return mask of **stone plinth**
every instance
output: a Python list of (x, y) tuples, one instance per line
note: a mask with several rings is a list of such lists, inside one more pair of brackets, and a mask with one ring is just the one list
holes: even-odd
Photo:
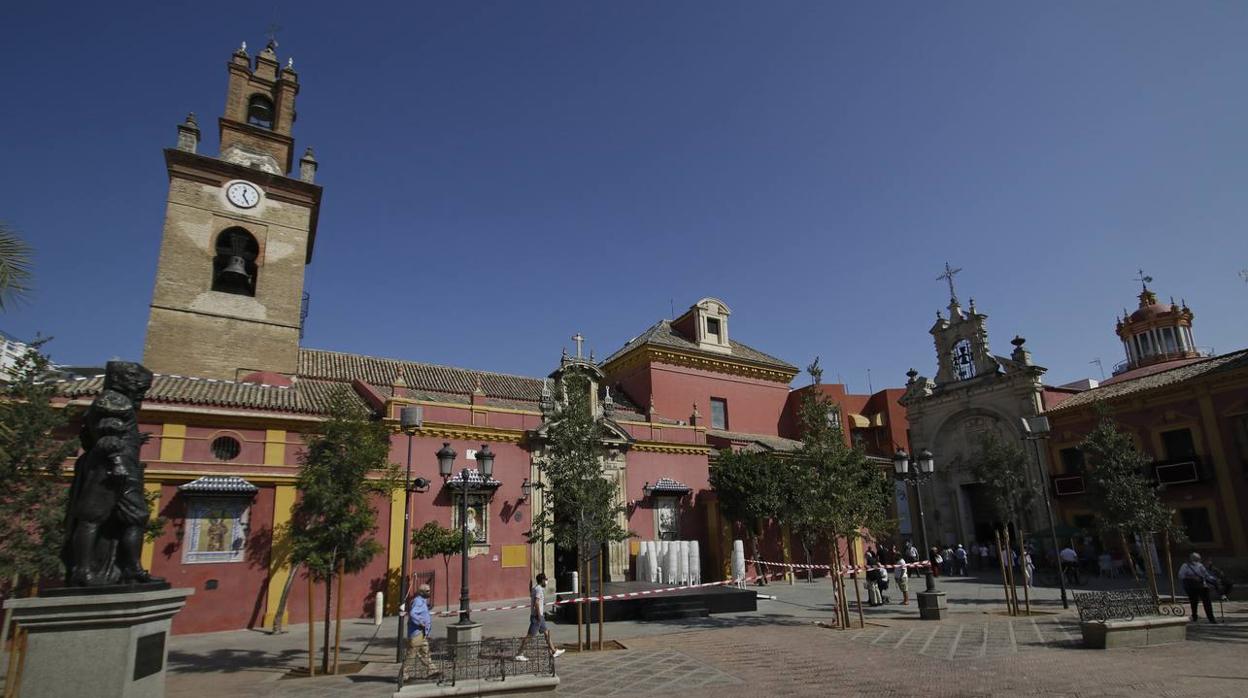
[(934, 591), (921, 591), (916, 594), (921, 620), (942, 620), (947, 612), (946, 595), (944, 592)]
[(172, 618), (195, 590), (184, 588), (99, 594), (65, 594), (56, 596), (12, 599), (5, 603), (17, 625), (28, 633), (21, 687), (21, 697), (93, 696), (99, 698), (159, 698), (164, 696), (167, 641)]
[(1080, 628), (1085, 647), (1096, 649), (1109, 649), (1158, 645), (1185, 641), (1188, 621), (1185, 617), (1169, 617), (1160, 616), (1121, 620), (1110, 620), (1102, 622), (1080, 622)]
[(452, 649), (461, 660), (468, 660), (474, 657), (479, 650), (479, 644), (482, 638), (481, 624), (473, 622), (447, 624), (447, 640)]
[(479, 680), (475, 679), (459, 681), (454, 685), (422, 684), (415, 684), (403, 687), (400, 691), (393, 693), (393, 698), (430, 698), (446, 696), (520, 695), (554, 694), (559, 684), (559, 678), (555, 676), (516, 676), (501, 680)]

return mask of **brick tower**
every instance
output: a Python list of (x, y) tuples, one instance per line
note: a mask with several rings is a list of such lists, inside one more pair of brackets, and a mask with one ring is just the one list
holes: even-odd
[(230, 57), (224, 114), (219, 120), (219, 156), (197, 154), (200, 132), (193, 113), (178, 128), (177, 147), (164, 150), (170, 183), (166, 215), (145, 343), (144, 364), (157, 373), (232, 379), (257, 371), (295, 372), (302, 319), (304, 271), (312, 256), (322, 189), (313, 183), (317, 165), (309, 147), (300, 161), (298, 178), (290, 177), (294, 145), (291, 133), (299, 84), (292, 62), (281, 68), (272, 42), (254, 58), (254, 67), (244, 44)]

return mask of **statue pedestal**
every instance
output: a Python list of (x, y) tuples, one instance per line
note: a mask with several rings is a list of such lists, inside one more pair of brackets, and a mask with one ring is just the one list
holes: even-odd
[(12, 599), (5, 603), (17, 625), (28, 633), (20, 693), (23, 698), (79, 695), (106, 698), (160, 698), (164, 696), (167, 643), (172, 618), (185, 604), (193, 588), (116, 593), (61, 593), (55, 596)]

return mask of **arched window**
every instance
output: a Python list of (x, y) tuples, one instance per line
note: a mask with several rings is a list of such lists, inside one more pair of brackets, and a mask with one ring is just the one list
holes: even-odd
[(249, 100), (247, 114), (247, 120), (249, 124), (272, 130), (274, 122), (274, 110), (272, 101), (266, 96), (259, 94), (254, 94)]
[(257, 272), (256, 260), (259, 250), (257, 240), (245, 229), (234, 227), (221, 232), (217, 238), (214, 257), (212, 290), (240, 295), (255, 296)]

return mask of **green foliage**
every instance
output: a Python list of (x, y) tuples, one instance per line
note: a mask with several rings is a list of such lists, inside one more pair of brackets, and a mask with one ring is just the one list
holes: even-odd
[(317, 430), (306, 437), (296, 484), (301, 496), (294, 507), (291, 530), (291, 560), (296, 564), (305, 564), (315, 580), (331, 578), (340, 560), (348, 574), (363, 569), (383, 548), (371, 535), (376, 529), (377, 513), (370, 500), (373, 495), (387, 494), (400, 484), (397, 467), (389, 462), (390, 432), (384, 423), (373, 419), (343, 386), (333, 395), (329, 417), (319, 424)]
[(0, 481), (6, 483), (0, 495), (0, 578), (54, 576), (61, 572), (59, 556), (63, 539), (64, 508), (67, 489), (61, 480), (62, 464), (77, 452), (80, 443), (68, 433), (68, 416), (51, 402), (56, 392), (53, 384), (41, 382), (49, 367), (48, 359), (39, 352), (42, 341), (34, 344), (16, 363), (12, 381), (0, 387)]
[(8, 309), (14, 301), (18, 300), (30, 290), (31, 278), (31, 249), (27, 243), (19, 237), (13, 229), (0, 221), (0, 310)]
[(1146, 475), (1150, 461), (1138, 451), (1130, 435), (1120, 430), (1108, 412), (1102, 408), (1098, 424), (1080, 445), (1089, 466), (1087, 473), (1088, 495), (1097, 512), (1097, 524), (1102, 533), (1117, 533), (1130, 536), (1134, 533), (1167, 530), (1171, 532), (1172, 537), (1181, 538), (1183, 534), (1173, 522), (1172, 514), (1161, 502), (1151, 478)]
[(592, 412), (590, 401), (590, 384), (586, 378), (570, 372), (563, 378), (562, 397), (550, 422), (541, 459), (541, 466), (548, 480), (546, 506), (534, 519), (529, 542), (551, 542), (560, 547), (582, 550), (595, 549), (604, 542), (624, 540), (631, 535), (618, 522), (624, 508), (617, 504), (618, 484), (603, 475), (603, 424)]
[(744, 526), (752, 536), (758, 536), (761, 521), (780, 517), (783, 491), (781, 480), (787, 466), (770, 453), (737, 451), (727, 449), (720, 452), (709, 474), (709, 484), (716, 494), (721, 514), (727, 519)]
[(461, 552), (462, 548), (462, 535), (461, 531), (445, 528), (435, 521), (429, 521), (425, 525), (413, 532), (411, 537), (412, 547), (411, 555), (415, 559), (428, 559), (439, 555), (448, 558)]
[(814, 383), (802, 396), (798, 414), (803, 444), (794, 456), (784, 460), (786, 472), (779, 473), (782, 498), (781, 518), (810, 546), (824, 536), (855, 538), (865, 529), (877, 534), (891, 530), (895, 523), (888, 515), (895, 489), (888, 472), (867, 457), (862, 449), (846, 445), (840, 424), (828, 418), (835, 405), (818, 389), (820, 374), (816, 362), (810, 368)]
[(978, 450), (972, 468), (974, 475), (983, 485), (997, 516), (1004, 522), (1017, 522), (1035, 498), (1035, 491), (1026, 476), (1027, 460), (1025, 453), (1019, 445), (1002, 440), (994, 432), (985, 432), (980, 435), (977, 446)]
[(150, 543), (156, 541), (163, 533), (168, 522), (167, 517), (159, 516), (160, 491), (157, 491), (144, 492), (144, 497), (149, 509), (152, 513), (148, 521), (144, 536), (144, 540)]

